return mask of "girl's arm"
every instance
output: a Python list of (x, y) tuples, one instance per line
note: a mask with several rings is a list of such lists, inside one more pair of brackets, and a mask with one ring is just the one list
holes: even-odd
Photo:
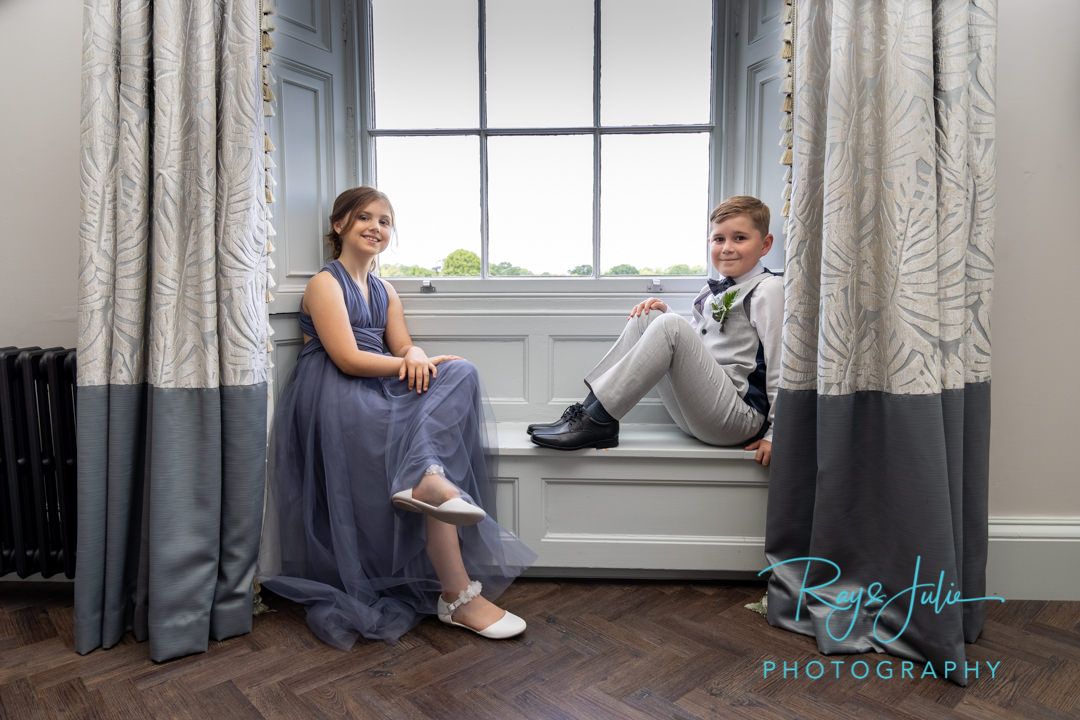
[(387, 293), (388, 297), (387, 319), (385, 333), (385, 342), (391, 353), (397, 357), (404, 357), (411, 348), (420, 349), (412, 344), (411, 338), (407, 330), (404, 314), (403, 305), (396, 291), (392, 285), (379, 279)]
[(437, 365), (450, 360), (462, 359), (454, 355), (441, 355), (429, 358), (421, 348), (413, 344), (407, 330), (402, 302), (392, 285), (380, 279), (388, 294), (387, 321), (385, 335), (385, 340), (388, 348), (395, 356), (403, 358), (399, 374), (399, 380), (408, 379), (410, 389), (415, 388), (419, 393), (428, 389), (429, 380), (437, 375)]
[(386, 290), (388, 297), (387, 319), (385, 333), (385, 340), (387, 347), (394, 356), (402, 358), (398, 374), (399, 380), (407, 380), (409, 389), (415, 389), (419, 393), (428, 389), (430, 379), (437, 375), (436, 365), (441, 362), (441, 358), (429, 359), (421, 348), (413, 344), (405, 323), (403, 306), (397, 293), (391, 284), (378, 279)]
[(319, 337), (328, 354), (338, 368), (346, 374), (363, 377), (387, 377), (400, 374), (403, 362), (400, 358), (358, 350), (346, 308), (343, 291), (335, 278), (329, 272), (319, 272), (308, 281), (303, 300), (303, 309), (310, 314)]

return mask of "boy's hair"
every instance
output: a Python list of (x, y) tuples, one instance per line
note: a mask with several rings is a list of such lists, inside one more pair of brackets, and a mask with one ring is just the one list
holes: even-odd
[(714, 224), (736, 215), (747, 215), (763, 238), (769, 234), (770, 220), (770, 210), (762, 201), (752, 196), (732, 196), (721, 203), (710, 213), (710, 222)]

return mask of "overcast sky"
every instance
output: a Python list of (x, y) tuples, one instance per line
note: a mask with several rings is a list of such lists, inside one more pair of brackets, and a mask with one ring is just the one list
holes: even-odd
[[(705, 264), (708, 204), (708, 136), (702, 133), (661, 136), (624, 135), (604, 137), (601, 152), (601, 269), (625, 262), (640, 267)], [(592, 263), (593, 136), (562, 135), (545, 137), (491, 137), (488, 142), (490, 263), (509, 262), (536, 272), (564, 273), (576, 265)], [(487, 79), (489, 128), (572, 127), (592, 124), (593, 0), (487, 0)], [(646, 0), (605, 0), (602, 7), (601, 70), (602, 124), (708, 123), (711, 10), (710, 0), (668, 0), (661, 15)], [(479, 122), (476, 0), (374, 0), (376, 128), (476, 128)], [(398, 218), (397, 240), (383, 257), (383, 262), (435, 266), (452, 250), (463, 247), (480, 254), (479, 139), (474, 137), (380, 138), (377, 142), (377, 184), (391, 197)]]

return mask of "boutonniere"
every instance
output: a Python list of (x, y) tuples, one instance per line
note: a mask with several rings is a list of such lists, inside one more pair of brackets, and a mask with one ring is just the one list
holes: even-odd
[(732, 289), (721, 295), (719, 305), (715, 299), (712, 303), (712, 316), (714, 320), (720, 323), (719, 331), (724, 332), (724, 323), (731, 309), (733, 303), (739, 293), (739, 289)]

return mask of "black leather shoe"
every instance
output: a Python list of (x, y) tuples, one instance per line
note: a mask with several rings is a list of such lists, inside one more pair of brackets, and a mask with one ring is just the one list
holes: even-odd
[(573, 450), (592, 447), (599, 449), (616, 447), (618, 443), (619, 422), (615, 420), (605, 423), (593, 419), (582, 407), (572, 408), (569, 418), (561, 424), (549, 430), (535, 432), (531, 437), (533, 443), (543, 447), (565, 450)]
[(527, 434), (532, 435), (536, 430), (546, 431), (550, 430), (566, 422), (573, 413), (574, 408), (583, 408), (582, 403), (574, 403), (566, 408), (559, 419), (553, 422), (547, 423), (538, 423), (530, 424), (527, 428)]

